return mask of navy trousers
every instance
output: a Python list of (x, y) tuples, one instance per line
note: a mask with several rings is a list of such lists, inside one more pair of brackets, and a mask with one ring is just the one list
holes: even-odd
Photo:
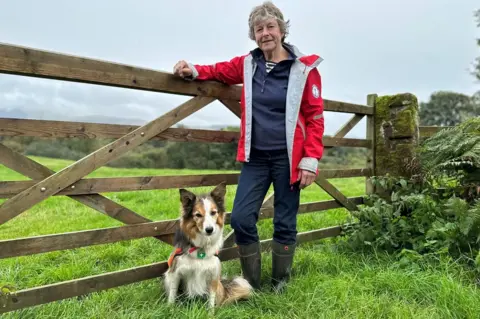
[(235, 238), (237, 245), (247, 245), (259, 241), (259, 238), (256, 225), (262, 203), (271, 184), (273, 183), (274, 195), (274, 216), (273, 221), (274, 227), (273, 240), (281, 244), (290, 245), (296, 243), (297, 227), (297, 216), (300, 200), (300, 194), (299, 183), (290, 186), (290, 168), (287, 151), (263, 151), (252, 149), (249, 162), (243, 164), (233, 205), (231, 217), (231, 226), (235, 233)]

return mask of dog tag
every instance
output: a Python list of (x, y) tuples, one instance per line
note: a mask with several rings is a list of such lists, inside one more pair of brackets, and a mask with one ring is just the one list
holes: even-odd
[(198, 250), (197, 253), (197, 258), (201, 259), (205, 258), (206, 254), (203, 250)]

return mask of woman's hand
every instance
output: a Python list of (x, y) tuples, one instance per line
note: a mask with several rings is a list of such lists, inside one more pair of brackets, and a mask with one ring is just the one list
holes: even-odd
[(178, 62), (177, 62), (174, 67), (174, 71), (173, 74), (178, 76), (182, 78), (188, 77), (192, 76), (193, 72), (189, 67), (187, 62), (183, 60), (182, 60)]
[(316, 174), (310, 171), (301, 169), (300, 168), (299, 173), (298, 181), (300, 181), (300, 186), (299, 184), (300, 189), (306, 188), (314, 182), (316, 178)]

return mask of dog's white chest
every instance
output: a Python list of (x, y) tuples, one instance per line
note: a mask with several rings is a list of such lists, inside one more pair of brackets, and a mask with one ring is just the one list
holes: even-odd
[(220, 276), (220, 260), (215, 256), (202, 259), (192, 257), (188, 255), (184, 255), (179, 257), (176, 270), (182, 279), (182, 281), (185, 285), (188, 295), (203, 295), (207, 293), (212, 280)]

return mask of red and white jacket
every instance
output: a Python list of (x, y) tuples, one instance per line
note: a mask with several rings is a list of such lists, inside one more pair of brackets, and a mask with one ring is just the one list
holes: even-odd
[[(318, 175), (318, 162), (322, 157), (324, 148), (323, 144), (324, 124), (323, 112), (324, 108), (321, 92), (321, 77), (317, 67), (323, 59), (317, 55), (302, 55), (294, 45), (284, 43), (294, 52), (297, 57), (291, 68), (286, 100), (286, 126), (287, 146), (290, 165), (290, 184), (296, 183), (299, 176), (299, 169), (308, 170)], [(193, 72), (192, 80), (215, 80), (230, 85), (243, 84), (241, 99), (241, 116), (240, 137), (237, 150), (237, 161), (248, 162), (251, 148), (252, 86), (252, 78), (256, 68), (256, 64), (250, 53), (235, 57), (229, 61), (219, 62), (212, 65), (196, 65), (188, 63)]]

